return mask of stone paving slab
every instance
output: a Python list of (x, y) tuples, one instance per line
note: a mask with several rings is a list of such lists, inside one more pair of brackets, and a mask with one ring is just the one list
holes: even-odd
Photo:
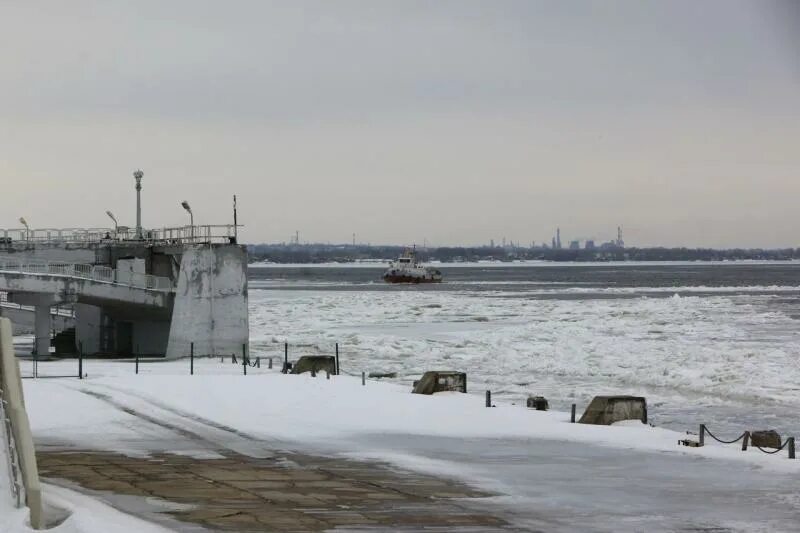
[[(145, 458), (103, 452), (57, 451), (40, 451), (37, 455), (40, 473), (43, 478), (68, 480), (89, 491), (100, 491), (110, 503), (125, 511), (124, 500), (115, 501), (116, 494), (159, 499), (180, 504), (191, 504), (190, 508), (166, 509), (170, 516), (185, 523), (196, 524), (213, 531), (276, 531), (299, 532), (335, 529), (426, 531), (430, 530), (509, 531), (514, 529), (502, 519), (468, 508), (468, 499), (491, 496), (458, 483), (435, 477), (390, 469), (379, 464), (285, 453), (281, 458), (255, 458), (224, 451), (219, 459), (198, 459), (186, 456), (163, 454)], [(159, 520), (159, 514), (155, 509), (148, 518)]]

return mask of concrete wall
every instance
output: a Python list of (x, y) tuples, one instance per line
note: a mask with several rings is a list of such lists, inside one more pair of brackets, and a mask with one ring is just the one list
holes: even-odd
[(190, 343), (194, 342), (196, 355), (241, 354), (243, 345), (247, 346), (249, 335), (247, 285), (247, 255), (244, 247), (236, 245), (196, 245), (185, 249), (182, 257), (166, 357), (173, 358), (190, 355)]
[(132, 330), (134, 352), (140, 355), (163, 356), (167, 350), (168, 342), (170, 334), (170, 321), (138, 321), (132, 323), (133, 331)]
[[(14, 335), (32, 334), (34, 332), (35, 320), (35, 314), (33, 309), (0, 306), (0, 317), (5, 317), (10, 319), (12, 323)], [(51, 328), (58, 332), (75, 326), (75, 322), (72, 318), (60, 315), (51, 315)]]

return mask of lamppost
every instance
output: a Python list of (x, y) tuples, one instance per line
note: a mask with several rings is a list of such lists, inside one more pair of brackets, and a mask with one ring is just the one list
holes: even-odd
[(190, 227), (191, 227), (190, 231), (192, 241), (194, 241), (194, 233), (193, 214), (192, 210), (189, 204), (185, 199), (181, 204), (184, 209), (189, 213), (190, 217)]
[(140, 169), (133, 172), (133, 175), (136, 181), (137, 201), (136, 224), (136, 233), (135, 235), (138, 240), (143, 238), (141, 222), (141, 180), (143, 176), (143, 172)]
[(106, 213), (110, 219), (114, 222), (115, 230), (115, 234), (119, 233), (118, 232), (118, 224), (117, 220), (114, 215), (110, 210), (107, 210)]
[(26, 237), (25, 239), (26, 241), (30, 239), (30, 232), (28, 224), (24, 217), (19, 217), (19, 222), (25, 227), (26, 233)]

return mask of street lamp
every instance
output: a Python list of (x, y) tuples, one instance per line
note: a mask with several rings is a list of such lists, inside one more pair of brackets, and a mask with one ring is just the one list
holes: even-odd
[(137, 201), (136, 226), (136, 238), (141, 239), (143, 238), (141, 222), (141, 180), (143, 176), (143, 172), (140, 170), (133, 171), (133, 175), (136, 181)]
[(24, 217), (19, 217), (19, 222), (25, 227), (26, 231), (26, 240), (29, 240), (30, 236), (29, 237), (29, 232), (30, 232), (28, 224)]
[(114, 215), (110, 210), (107, 210), (106, 213), (110, 219), (114, 222), (115, 228), (115, 235), (118, 231), (118, 224), (117, 220)]
[(194, 233), (193, 214), (192, 210), (189, 204), (185, 199), (181, 204), (184, 209), (189, 213), (190, 217), (191, 235), (191, 239), (194, 240)]

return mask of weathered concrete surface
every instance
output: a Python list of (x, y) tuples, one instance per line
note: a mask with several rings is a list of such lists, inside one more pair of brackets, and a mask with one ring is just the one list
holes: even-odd
[(424, 374), (420, 380), (415, 382), (412, 392), (418, 394), (432, 394), (436, 392), (451, 391), (467, 393), (467, 373), (446, 371), (429, 371)]
[(589, 424), (609, 425), (624, 420), (640, 420), (645, 424), (647, 421), (647, 412), (646, 399), (643, 397), (625, 396), (595, 396), (580, 419), (578, 423)]
[(127, 286), (106, 282), (60, 275), (10, 272), (1, 272), (0, 277), (0, 291), (5, 291), (11, 293), (33, 293), (53, 295), (55, 303), (67, 302), (72, 303), (81, 302), (95, 305), (114, 304), (122, 304), (159, 308), (168, 308), (171, 304), (172, 295), (166, 292)]
[[(11, 319), (14, 335), (31, 334), (34, 330), (34, 310), (29, 308), (20, 308), (15, 305), (4, 306), (0, 304), (0, 317), (5, 317)], [(56, 331), (60, 331), (75, 326), (74, 318), (63, 315), (51, 313), (51, 322), (52, 328)]]
[[(259, 459), (228, 453), (224, 458), (203, 460), (180, 455), (159, 455), (149, 458), (134, 458), (110, 453), (40, 452), (39, 457), (41, 475), (51, 481), (68, 480), (89, 491), (102, 491), (99, 497), (126, 511), (124, 502), (118, 494), (160, 499), (189, 506), (179, 506), (167, 512), (178, 520), (197, 524), (213, 531), (320, 531), (346, 527), (373, 530), (456, 530), (460, 528), (485, 532), (514, 530), (503, 520), (486, 513), (472, 510), (458, 499), (483, 497), (488, 495), (454, 482), (417, 474), (395, 472), (376, 464), (289, 454), (281, 458)], [(148, 518), (158, 520), (158, 514), (152, 513)]]
[(750, 441), (751, 445), (763, 448), (780, 448), (782, 443), (781, 435), (776, 430), (760, 430), (758, 431), (751, 431), (750, 436)]
[(247, 295), (247, 257), (245, 248), (237, 245), (195, 245), (185, 249), (181, 262), (167, 350), (167, 358), (189, 356), (190, 344), (194, 342), (194, 353), (201, 355), (240, 355), (249, 338), (248, 302)]
[(294, 365), (291, 371), (292, 374), (300, 374), (313, 371), (318, 374), (326, 371), (333, 375), (336, 373), (335, 362), (335, 356), (301, 356)]

